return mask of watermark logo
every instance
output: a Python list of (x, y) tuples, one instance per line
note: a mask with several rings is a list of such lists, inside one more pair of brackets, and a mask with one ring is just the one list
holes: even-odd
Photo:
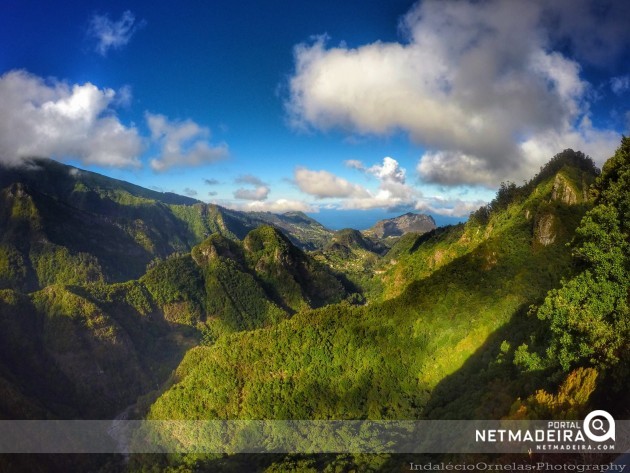
[(475, 443), (482, 443), (507, 444), (514, 443), (526, 444), (534, 451), (556, 451), (560, 452), (573, 451), (589, 451), (594, 450), (603, 451), (616, 450), (616, 427), (614, 417), (604, 410), (594, 410), (587, 415), (582, 422), (571, 420), (537, 421), (515, 421), (509, 422), (499, 428), (475, 429)]
[(591, 440), (595, 442), (603, 442), (609, 439), (615, 442), (615, 421), (611, 414), (603, 410), (596, 410), (589, 413), (585, 418), (583, 424), (583, 429), (586, 436)]

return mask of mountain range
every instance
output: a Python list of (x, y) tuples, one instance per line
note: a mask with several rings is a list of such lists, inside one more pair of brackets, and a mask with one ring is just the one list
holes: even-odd
[[(273, 214), (237, 212), (176, 195), (152, 191), (47, 160), (34, 160), (25, 167), (1, 171), (0, 183), (0, 418), (111, 418), (128, 407), (135, 418), (164, 419), (574, 419), (602, 404), (619, 419), (629, 415), (626, 399), (630, 369), (628, 288), (630, 284), (630, 139), (626, 138), (600, 171), (585, 154), (565, 149), (522, 186), (504, 182), (493, 201), (472, 213), (467, 223), (437, 228), (429, 216), (409, 214), (382, 222), (364, 232), (348, 228), (334, 233), (302, 213)], [(287, 455), (224, 458), (210, 455), (135, 457), (123, 464), (113, 457), (96, 464), (105, 471), (221, 470), (280, 471), (320, 471), (326, 467), (346, 471), (391, 471), (405, 462), (393, 455), (360, 456), (331, 454), (323, 457)], [(21, 459), (25, 469), (38, 465), (36, 459)], [(184, 447), (194, 439), (179, 438)]]
[(175, 253), (186, 253), (211, 234), (218, 233), (233, 240), (242, 240), (252, 229), (268, 224), (278, 229), (295, 245), (304, 250), (322, 249), (332, 241), (335, 233), (300, 211), (275, 214), (267, 212), (241, 212), (170, 193), (158, 192), (46, 159), (35, 159), (18, 168), (2, 168), (0, 176), (0, 243), (6, 267), (0, 266), (0, 287), (9, 287), (28, 292), (54, 283), (105, 282), (120, 282), (140, 277), (150, 265)]

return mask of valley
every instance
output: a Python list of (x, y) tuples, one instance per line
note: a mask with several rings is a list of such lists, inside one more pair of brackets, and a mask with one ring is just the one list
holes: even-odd
[[(630, 192), (630, 140), (626, 138), (600, 172), (586, 155), (569, 149), (557, 155), (523, 186), (504, 182), (493, 201), (473, 213), (465, 224), (437, 228), (430, 216), (410, 214), (379, 223), (367, 231), (349, 229), (333, 232), (302, 213), (241, 212), (167, 193), (153, 191), (48, 160), (35, 160), (28, 167), (3, 169), (0, 176), (0, 413), (2, 419), (111, 419), (131, 404), (133, 417), (151, 419), (415, 419), (578, 418), (599, 401), (620, 418), (629, 415), (625, 400), (630, 366), (628, 312)], [(124, 466), (130, 471), (238, 468), (244, 458), (203, 455), (151, 457), (139, 455)], [(322, 459), (288, 455), (259, 458), (260, 471), (315, 471)], [(384, 468), (392, 457), (329, 456), (324, 460), (341, 468)]]

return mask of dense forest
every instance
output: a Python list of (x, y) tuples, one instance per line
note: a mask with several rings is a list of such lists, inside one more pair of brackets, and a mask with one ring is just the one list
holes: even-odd
[[(60, 180), (35, 178), (32, 171), (5, 173), (0, 182), (0, 418), (111, 418), (131, 404), (138, 419), (574, 419), (603, 404), (616, 418), (628, 418), (627, 391), (630, 386), (630, 138), (623, 138), (617, 152), (599, 170), (584, 153), (567, 149), (557, 155), (527, 183), (503, 183), (493, 201), (473, 213), (466, 223), (388, 238), (349, 229), (333, 233), (307, 217), (294, 214), (281, 217), (242, 214), (171, 195), (163, 195), (95, 175), (71, 173), (56, 163), (44, 162), (41, 174), (69, 175)], [(390, 455), (330, 455), (312, 456), (136, 455), (124, 462), (119, 457), (85, 461), (91, 469), (141, 471), (395, 471), (403, 461)], [(37, 459), (6, 457), (6, 465), (37, 465)]]

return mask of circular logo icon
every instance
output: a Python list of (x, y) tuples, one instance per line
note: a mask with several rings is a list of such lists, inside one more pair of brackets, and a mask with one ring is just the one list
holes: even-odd
[[(615, 440), (615, 421), (611, 414), (603, 410), (596, 410), (589, 413), (585, 418), (583, 424), (583, 428), (584, 432), (589, 439), (596, 442), (602, 442), (609, 439)], [(604, 421), (607, 421), (607, 427)]]

